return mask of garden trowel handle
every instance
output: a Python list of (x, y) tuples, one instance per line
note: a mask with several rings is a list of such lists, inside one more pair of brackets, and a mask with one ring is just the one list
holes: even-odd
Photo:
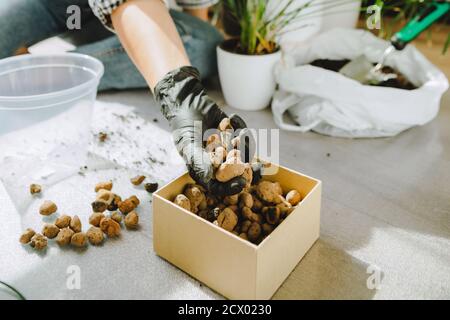
[(394, 47), (398, 50), (404, 49), (406, 45), (412, 41), (435, 22), (448, 12), (450, 11), (450, 2), (446, 1), (433, 1), (432, 3), (428, 4), (426, 8), (409, 22), (402, 30), (398, 32), (392, 37), (391, 42)]

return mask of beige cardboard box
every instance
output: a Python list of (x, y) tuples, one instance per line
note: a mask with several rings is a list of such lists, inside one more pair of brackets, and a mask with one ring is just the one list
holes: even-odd
[(320, 181), (280, 166), (277, 174), (265, 177), (266, 180), (279, 181), (285, 192), (296, 188), (302, 195), (303, 200), (289, 216), (262, 242), (257, 246), (173, 204), (172, 200), (181, 192), (187, 183), (192, 183), (191, 178), (186, 174), (168, 184), (153, 195), (153, 239), (154, 249), (157, 254), (224, 296), (231, 299), (269, 299), (279, 287), (318, 238), (320, 229), (321, 185)]

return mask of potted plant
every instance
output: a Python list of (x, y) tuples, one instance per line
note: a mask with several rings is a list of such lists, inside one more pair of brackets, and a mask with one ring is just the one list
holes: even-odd
[(359, 9), (360, 0), (223, 0), (224, 29), (233, 35), (237, 35), (223, 42), (217, 49), (219, 73), (222, 89), (227, 104), (235, 108), (243, 110), (261, 110), (268, 106), (275, 90), (276, 85), (273, 73), (274, 66), (281, 58), (281, 51), (280, 42), (289, 36), (299, 41), (303, 41), (319, 32), (323, 19), (330, 14), (336, 14), (335, 9), (340, 8), (346, 12), (348, 8), (341, 8), (349, 3), (356, 3)]
[(226, 40), (217, 48), (219, 73), (222, 88), (227, 104), (235, 108), (243, 110), (261, 110), (268, 106), (276, 87), (273, 71), (274, 66), (281, 59), (281, 50), (277, 40), (283, 33), (288, 31), (290, 23), (298, 18), (303, 10), (312, 5), (315, 0), (304, 1), (300, 6), (297, 0), (280, 1), (280, 4), (270, 4), (268, 0), (223, 0), (225, 9), (239, 25), (240, 33), (238, 37)]

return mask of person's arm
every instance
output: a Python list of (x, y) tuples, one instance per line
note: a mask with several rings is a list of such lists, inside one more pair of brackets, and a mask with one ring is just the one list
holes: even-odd
[[(191, 67), (182, 42), (167, 8), (161, 0), (128, 0), (112, 12), (111, 19), (112, 25), (125, 49), (148, 83), (161, 107), (164, 115), (169, 122), (173, 131), (174, 142), (180, 154), (184, 158), (192, 178), (214, 194), (221, 195), (237, 194), (245, 187), (246, 181), (244, 177), (237, 177), (226, 183), (218, 182), (214, 176), (214, 169), (209, 154), (203, 149), (203, 132), (208, 129), (216, 128), (222, 119), (227, 116), (207, 94), (200, 81), (200, 76), (197, 69)], [(246, 127), (245, 122), (237, 116), (231, 116), (231, 121), (235, 129), (241, 129)], [(200, 123), (202, 128), (197, 129)]]
[(189, 60), (178, 32), (165, 4), (160, 0), (132, 0), (126, 2), (118, 7), (111, 16), (113, 26), (123, 46), (132, 60), (144, 77), (153, 91), (156, 85), (168, 72), (190, 64)]

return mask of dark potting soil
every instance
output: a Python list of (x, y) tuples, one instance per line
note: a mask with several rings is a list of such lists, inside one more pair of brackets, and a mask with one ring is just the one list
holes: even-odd
[[(381, 72), (388, 73), (393, 73), (397, 74), (397, 78), (388, 80), (377, 84), (368, 84), (372, 86), (388, 87), (409, 90), (413, 90), (417, 88), (417, 87), (407, 80), (405, 76), (399, 72), (395, 70), (390, 67), (384, 67)], [(348, 63), (351, 61), (349, 60), (337, 60), (319, 59), (309, 63), (314, 66), (323, 68), (328, 70), (337, 72)]]
[[(237, 54), (244, 55), (248, 55), (248, 53), (242, 48), (239, 40), (235, 38), (231, 38), (233, 39), (228, 39), (226, 40), (220, 45), (221, 49), (225, 50), (225, 51)], [(279, 49), (278, 47), (274, 52), (268, 52), (265, 50), (261, 51), (258, 55), (264, 55), (274, 53), (280, 50)]]

